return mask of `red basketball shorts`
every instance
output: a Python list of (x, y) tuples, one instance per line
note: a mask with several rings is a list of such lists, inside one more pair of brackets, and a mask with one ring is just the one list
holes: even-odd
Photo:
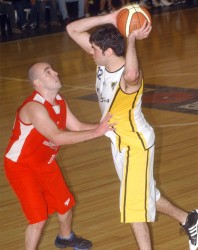
[(44, 166), (25, 166), (20, 165), (9, 160), (5, 158), (5, 169), (6, 175), (21, 204), (21, 205), (26, 217), (30, 224), (34, 224), (47, 219), (49, 215), (55, 212), (62, 214), (66, 213), (69, 210), (75, 205), (75, 201), (73, 196), (68, 187), (64, 179), (59, 167), (55, 161), (51, 165), (47, 164)]

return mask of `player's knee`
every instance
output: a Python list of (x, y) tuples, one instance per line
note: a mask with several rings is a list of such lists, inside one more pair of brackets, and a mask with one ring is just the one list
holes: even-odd
[(28, 227), (32, 229), (33, 230), (38, 231), (42, 231), (44, 229), (46, 222), (46, 220), (42, 221), (37, 223), (31, 224), (30, 223)]

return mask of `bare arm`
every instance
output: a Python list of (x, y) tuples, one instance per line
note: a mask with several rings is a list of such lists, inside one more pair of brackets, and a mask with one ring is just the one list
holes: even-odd
[[(101, 121), (102, 122), (98, 124), (93, 128), (88, 130), (78, 131), (68, 131), (60, 130), (56, 125), (51, 119), (47, 111), (41, 104), (33, 102), (29, 102), (31, 103), (26, 104), (21, 110), (19, 114), (20, 118), (23, 122), (27, 124), (31, 124), (44, 136), (57, 145), (62, 145), (78, 143), (102, 136), (103, 135), (108, 131), (111, 131), (115, 129), (113, 128), (114, 124), (109, 124), (108, 122), (112, 116), (108, 115)], [(71, 124), (70, 120), (68, 123), (70, 128), (75, 126)], [(76, 130), (81, 129), (77, 126)], [(68, 119), (72, 118), (69, 115)], [(84, 126), (83, 124), (81, 128), (83, 128)]]
[(99, 125), (96, 123), (86, 123), (79, 121), (76, 117), (71, 111), (68, 106), (67, 104), (67, 112), (66, 125), (67, 129), (74, 131), (78, 131), (94, 129)]
[(123, 75), (123, 84), (122, 86), (123, 90), (127, 92), (136, 91), (139, 87), (141, 83), (142, 79), (142, 74), (140, 69), (139, 66), (136, 49), (135, 42), (136, 44), (136, 40), (141, 40), (145, 38), (150, 34), (151, 30), (151, 24), (147, 22), (145, 22), (142, 28), (138, 30), (136, 30), (129, 34), (128, 38), (127, 39), (127, 47), (125, 61), (125, 69)]
[(81, 19), (76, 21), (69, 24), (68, 24), (66, 28), (69, 35), (78, 45), (88, 53), (91, 53), (91, 49), (92, 49), (91, 45), (89, 41), (90, 33), (89, 35), (88, 31), (97, 26), (102, 25), (107, 23), (111, 23), (115, 25), (116, 27), (116, 16), (118, 12), (117, 10), (116, 12), (103, 16), (97, 16)]

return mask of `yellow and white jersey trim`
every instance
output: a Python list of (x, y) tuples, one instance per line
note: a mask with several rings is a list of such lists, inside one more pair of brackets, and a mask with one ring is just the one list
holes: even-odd
[(113, 115), (111, 122), (116, 122), (116, 132), (112, 132), (107, 134), (111, 139), (113, 143), (120, 151), (128, 145), (132, 144), (137, 147), (144, 147), (144, 149), (150, 148), (154, 144), (155, 138), (153, 128), (149, 125), (145, 119), (141, 109), (142, 101), (143, 85), (143, 81), (138, 91), (133, 93), (129, 94), (123, 92), (120, 86), (120, 82), (124, 67), (115, 72), (109, 72), (103, 67), (98, 67), (98, 71), (96, 83), (96, 89), (100, 108), (103, 115), (109, 112)]

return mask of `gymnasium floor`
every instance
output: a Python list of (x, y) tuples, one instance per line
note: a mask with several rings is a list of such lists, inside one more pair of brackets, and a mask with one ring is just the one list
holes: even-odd
[[(148, 38), (137, 42), (137, 49), (140, 65), (143, 72), (145, 85), (143, 104), (144, 115), (155, 131), (156, 137), (155, 152), (155, 177), (157, 185), (163, 195), (167, 197), (176, 205), (188, 211), (198, 207), (198, 156), (198, 89), (197, 85), (198, 71), (198, 3), (192, 1), (187, 4), (182, 4), (166, 8), (152, 9), (153, 18), (152, 33)], [(0, 250), (24, 250), (24, 235), (27, 223), (16, 196), (9, 185), (4, 172), (3, 159), (12, 128), (17, 108), (33, 90), (27, 80), (27, 70), (34, 63), (40, 61), (49, 61), (58, 72), (63, 86), (61, 93), (66, 99), (72, 111), (81, 121), (92, 122), (100, 121), (101, 116), (95, 94), (95, 64), (91, 57), (84, 52), (71, 40), (63, 27), (59, 29), (50, 29), (20, 36), (13, 36), (0, 43), (0, 165)], [(139, 250), (129, 225), (120, 223), (119, 204), (119, 183), (112, 159), (109, 140), (104, 136), (91, 141), (62, 147), (57, 157), (62, 172), (77, 202), (74, 212), (73, 221), (73, 229), (75, 233), (93, 241), (93, 250)], [(162, 214), (157, 214), (156, 223), (149, 223), (154, 250), (189, 250), (187, 235), (179, 235), (180, 226), (178, 221)], [(40, 243), (38, 250), (55, 250), (54, 240), (59, 230), (56, 215), (50, 216)]]

